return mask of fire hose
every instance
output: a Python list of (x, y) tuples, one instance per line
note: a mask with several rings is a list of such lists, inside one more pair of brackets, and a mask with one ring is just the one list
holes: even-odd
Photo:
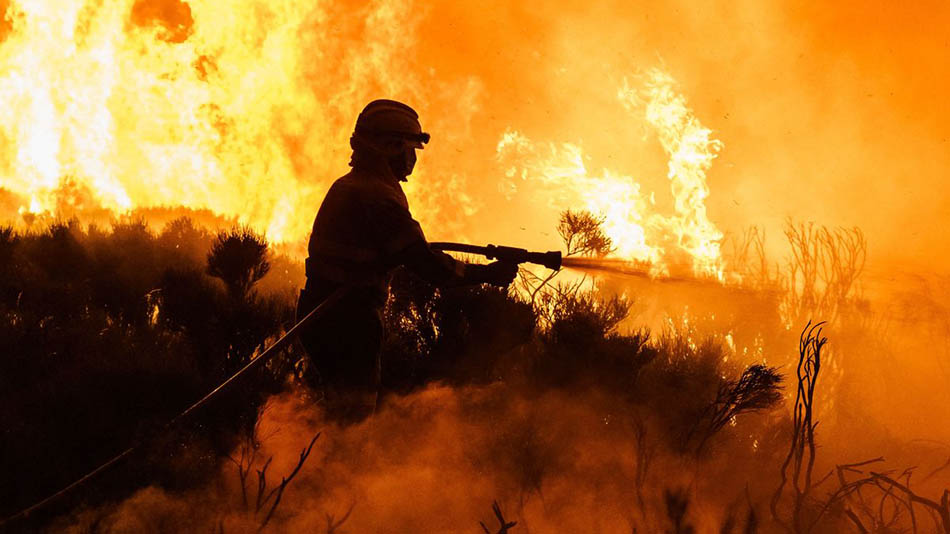
[[(171, 429), (241, 378), (265, 363), (280, 351), (288, 346), (302, 328), (326, 315), (333, 306), (343, 298), (349, 288), (343, 287), (333, 293), (293, 326), (280, 338), (229, 378), (163, 425), (156, 431), (150, 434), (150, 438), (163, 434)], [(0, 529), (15, 521), (20, 520), (58, 500), (127, 457), (151, 440), (144, 437), (93, 470), (62, 489), (25, 509), (0, 521)]]

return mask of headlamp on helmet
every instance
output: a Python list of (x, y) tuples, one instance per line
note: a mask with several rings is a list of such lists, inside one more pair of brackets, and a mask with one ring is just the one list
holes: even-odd
[(370, 102), (359, 115), (354, 129), (356, 134), (367, 136), (385, 136), (403, 139), (418, 145), (417, 148), (422, 148), (422, 144), (430, 142), (430, 135), (422, 130), (418, 118), (418, 114), (408, 105), (396, 101), (382, 99)]

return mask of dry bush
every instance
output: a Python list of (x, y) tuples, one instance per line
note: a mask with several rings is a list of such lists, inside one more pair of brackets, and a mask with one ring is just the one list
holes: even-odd
[(778, 266), (770, 264), (766, 251), (766, 234), (763, 228), (754, 225), (745, 229), (742, 235), (738, 237), (727, 236), (724, 240), (728, 242), (731, 246), (728, 258), (729, 271), (740, 276), (743, 285), (750, 288), (760, 290), (771, 290), (781, 286), (781, 279)]
[[(11, 261), (2, 263), (5, 276), (0, 277), (0, 335), (8, 344), (0, 360), (0, 415), (10, 432), (0, 441), (0, 466), (12, 482), (0, 488), (0, 515), (28, 505), (75, 480), (151, 427), (180, 410), (226, 377), (228, 371), (250, 359), (253, 349), (278, 332), (293, 315), (293, 302), (262, 298), (230, 299), (203, 271), (203, 265), (182, 254), (180, 247), (191, 247), (201, 240), (200, 232), (181, 232), (174, 243), (156, 236), (140, 221), (115, 222), (110, 232), (92, 226), (85, 230), (75, 221), (54, 224), (45, 230), (26, 234), (2, 233), (10, 243)], [(235, 398), (225, 399), (199, 419), (203, 428), (195, 430), (211, 449), (230, 450), (230, 439), (244, 416), (253, 417), (261, 393), (277, 390), (285, 381), (287, 356), (254, 378)], [(151, 465), (140, 468), (155, 479), (187, 486), (210, 468), (207, 457), (181, 470), (171, 465)]]
[[(575, 211), (567, 210), (561, 213), (557, 231), (564, 245), (565, 250), (564, 256), (575, 256), (602, 257), (611, 253), (614, 249), (611, 239), (604, 233), (603, 228), (606, 217), (598, 217), (588, 211)], [(537, 275), (529, 268), (521, 268), (519, 272), (519, 280), (520, 288), (527, 297), (530, 303), (538, 308), (539, 313), (543, 313), (544, 308), (550, 303), (550, 298), (545, 302), (545, 293), (551, 290), (550, 284), (561, 271), (552, 271), (543, 276)], [(585, 277), (571, 285), (570, 291), (576, 292), (587, 281)], [(541, 303), (537, 302), (541, 296)], [(560, 291), (564, 291), (563, 286)]]
[(787, 220), (785, 232), (792, 254), (787, 264), (785, 279), (786, 298), (783, 304), (786, 317), (793, 322), (802, 322), (806, 316), (822, 316), (830, 323), (834, 323), (842, 313), (846, 313), (857, 307), (860, 297), (856, 283), (864, 268), (867, 255), (867, 241), (858, 227), (830, 229), (824, 226), (817, 227), (812, 223), (795, 224)]
[[(246, 433), (237, 449), (237, 454), (227, 456), (227, 459), (236, 467), (241, 493), (241, 510), (259, 523), (258, 532), (263, 531), (273, 518), (287, 488), (297, 475), (311, 454), (314, 445), (321, 434), (317, 433), (301, 451), (297, 462), (289, 474), (282, 476), (280, 483), (271, 487), (267, 479), (268, 471), (275, 457), (271, 456), (261, 463), (259, 455), (263, 440), (268, 438), (259, 436), (260, 420)], [(248, 479), (253, 468), (256, 474), (255, 491), (251, 502), (248, 498)], [(350, 511), (341, 519), (335, 522), (332, 517), (328, 517), (328, 532), (334, 532), (350, 515)]]
[(774, 407), (782, 400), (781, 376), (776, 368), (760, 364), (753, 364), (744, 370), (738, 379), (721, 381), (715, 400), (708, 408), (698, 428), (702, 427), (702, 435), (696, 450), (701, 452), (709, 439), (729, 423), (735, 421), (738, 416), (748, 413), (753, 413)]
[(270, 268), (270, 264), (267, 259), (267, 241), (248, 228), (239, 228), (218, 234), (207, 257), (207, 271), (209, 275), (221, 279), (224, 283), (232, 297), (239, 298), (245, 298), (253, 285), (266, 275)]
[(603, 231), (603, 225), (606, 220), (605, 216), (598, 217), (588, 211), (575, 211), (567, 210), (561, 213), (557, 231), (565, 246), (565, 256), (571, 256), (575, 255), (601, 257), (609, 255), (614, 249), (612, 241)]
[(565, 327), (582, 323), (591, 330), (590, 334), (599, 337), (609, 335), (629, 314), (631, 303), (627, 298), (619, 295), (613, 295), (609, 297), (600, 297), (594, 289), (584, 289), (580, 283), (573, 284), (558, 284), (553, 286), (539, 298), (537, 309), (539, 322), (553, 336), (563, 335)]
[(182, 268), (186, 266), (203, 263), (206, 259), (208, 250), (212, 247), (214, 236), (202, 227), (196, 225), (192, 219), (187, 217), (178, 217), (165, 225), (158, 237), (159, 244), (166, 250), (175, 252), (179, 258), (176, 267)]
[(730, 271), (738, 276), (745, 287), (768, 291), (782, 290), (781, 310), (787, 325), (800, 324), (815, 316), (822, 317), (830, 324), (835, 324), (842, 315), (848, 315), (848, 319), (860, 319), (866, 307), (858, 282), (867, 260), (867, 240), (859, 227), (831, 228), (813, 223), (795, 223), (789, 219), (785, 224), (784, 234), (790, 250), (783, 266), (769, 262), (766, 251), (766, 236), (763, 229), (751, 225), (739, 238), (731, 238), (731, 253), (728, 260)]
[[(836, 465), (835, 472), (839, 486), (826, 497), (810, 525), (817, 525), (821, 521), (836, 514), (843, 516), (854, 529), (861, 534), (908, 532), (916, 534), (921, 531), (923, 519), (921, 511), (933, 521), (933, 532), (950, 533), (950, 490), (944, 489), (938, 498), (932, 499), (923, 496), (912, 489), (911, 481), (915, 468), (908, 468), (901, 471), (875, 471), (868, 467), (885, 462), (883, 457), (850, 464)], [(932, 475), (944, 468), (946, 464), (930, 474)]]

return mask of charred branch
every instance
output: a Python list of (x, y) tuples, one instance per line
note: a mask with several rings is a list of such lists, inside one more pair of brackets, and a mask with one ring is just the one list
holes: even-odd
[[(780, 483), (771, 500), (770, 507), (774, 520), (788, 532), (794, 534), (803, 534), (811, 531), (811, 525), (805, 525), (804, 518), (806, 504), (814, 487), (812, 479), (816, 456), (815, 430), (818, 422), (814, 420), (814, 394), (821, 366), (822, 350), (828, 339), (822, 336), (822, 322), (813, 325), (810, 320), (800, 335), (799, 354), (799, 361), (796, 369), (797, 385), (793, 410), (793, 425), (790, 447), (780, 471)], [(778, 508), (787, 491), (790, 495), (790, 512), (785, 517)]]
[[(569, 209), (561, 213), (557, 231), (565, 247), (564, 257), (577, 255), (603, 257), (613, 252), (614, 248), (611, 240), (603, 230), (603, 225), (606, 220), (604, 216), (598, 217), (588, 211), (582, 211), (574, 212)], [(551, 288), (551, 283), (561, 271), (551, 271), (542, 277), (535, 274), (529, 269), (521, 268), (519, 272), (521, 287), (529, 297), (529, 302), (534, 306), (538, 306), (543, 310), (545, 303), (536, 304), (538, 297)], [(567, 293), (577, 293), (587, 280), (585, 276), (580, 281), (567, 285)], [(553, 291), (563, 297), (565, 290), (561, 288)]]
[(350, 505), (344, 515), (338, 520), (331, 514), (326, 514), (325, 519), (326, 517), (327, 527), (326, 534), (336, 534), (338, 529), (348, 520), (355, 506), (355, 502)]
[(796, 225), (787, 220), (785, 232), (792, 254), (787, 266), (788, 274), (786, 281), (786, 307), (790, 317), (800, 320), (809, 315), (825, 316), (829, 322), (834, 323), (842, 312), (849, 310), (856, 302), (856, 283), (865, 266), (868, 242), (858, 227), (830, 229), (823, 226), (817, 227), (812, 223)]
[(715, 400), (708, 406), (699, 422), (694, 427), (694, 432), (704, 421), (706, 426), (696, 450), (697, 454), (702, 451), (708, 440), (726, 425), (744, 413), (752, 413), (771, 408), (781, 400), (781, 377), (777, 369), (760, 364), (754, 364), (744, 370), (739, 379), (723, 381), (720, 385)]
[(596, 216), (588, 211), (576, 211), (566, 210), (561, 213), (557, 231), (565, 246), (565, 256), (580, 255), (601, 257), (610, 254), (614, 249), (612, 241), (603, 231), (603, 225), (606, 220), (605, 216)]
[[(261, 493), (266, 489), (266, 484), (260, 487), (260, 491), (258, 495), (258, 510), (269, 501), (273, 498), (273, 502), (259, 528), (258, 532), (262, 531), (271, 520), (282, 498), (283, 493), (290, 483), (297, 475), (309, 456), (315, 443), (320, 436), (318, 432), (312, 439), (307, 447), (301, 451), (298, 462), (290, 474), (282, 478), (281, 483), (269, 492), (262, 502), (260, 498)], [(264, 479), (264, 473), (270, 462), (270, 458), (263, 469), (260, 473), (262, 482)]]
[[(510, 522), (505, 520), (503, 514), (497, 501), (494, 501), (492, 507), (494, 513), (499, 523), (499, 530), (494, 534), (507, 534), (511, 528), (518, 523), (514, 521)], [(492, 534), (488, 527), (481, 521), (479, 523), (485, 533), (486, 534)]]

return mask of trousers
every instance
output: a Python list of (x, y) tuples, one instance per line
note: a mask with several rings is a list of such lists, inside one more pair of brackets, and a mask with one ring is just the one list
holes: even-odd
[[(380, 357), (383, 337), (382, 311), (376, 301), (361, 294), (360, 290), (353, 290), (333, 307), (326, 316), (301, 332), (300, 339), (316, 372), (308, 374), (308, 381), (315, 391), (322, 392), (324, 405), (328, 419), (344, 424), (356, 423), (372, 415), (375, 410), (380, 383), (381, 369)], [(300, 291), (296, 313), (298, 321), (318, 305), (334, 291), (337, 287), (309, 288)]]

